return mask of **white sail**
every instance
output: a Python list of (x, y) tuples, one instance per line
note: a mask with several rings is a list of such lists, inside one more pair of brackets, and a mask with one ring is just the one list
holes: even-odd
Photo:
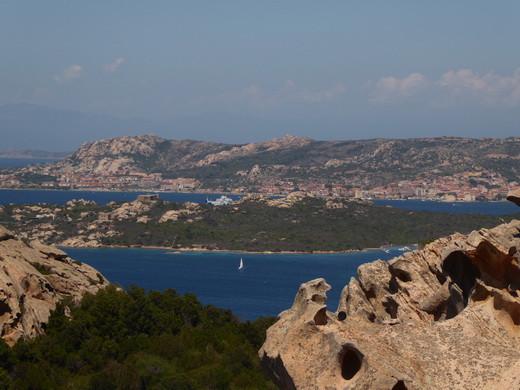
[(242, 270), (244, 267), (243, 263), (243, 259), (241, 257), (240, 261), (240, 264), (238, 268), (240, 270)]

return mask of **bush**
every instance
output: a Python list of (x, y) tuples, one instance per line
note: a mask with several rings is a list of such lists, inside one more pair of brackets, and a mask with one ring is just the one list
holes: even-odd
[[(267, 389), (273, 387), (261, 372), (256, 352), (264, 340), (266, 327), (275, 320), (262, 318), (252, 322), (241, 322), (228, 310), (202, 305), (194, 294), (179, 295), (175, 290), (147, 292), (134, 285), (127, 292), (111, 285), (93, 295), (85, 296), (79, 306), (73, 306), (68, 302), (60, 303), (50, 317), (46, 334), (32, 341), (17, 343), (12, 351), (5, 344), (0, 344), (0, 385), (10, 386), (8, 371), (13, 379), (12, 385), (13, 389), (58, 389), (70, 387), (92, 389), (201, 389), (212, 388), (216, 389), (243, 388)], [(65, 306), (71, 307), (70, 317), (66, 315)]]

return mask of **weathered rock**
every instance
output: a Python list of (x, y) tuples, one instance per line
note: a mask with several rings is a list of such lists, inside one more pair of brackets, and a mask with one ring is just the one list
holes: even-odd
[(269, 206), (283, 208), (290, 208), (295, 204), (302, 201), (307, 198), (315, 198), (312, 194), (305, 192), (301, 191), (297, 191), (289, 194), (284, 198), (270, 200), (267, 202)]
[(118, 208), (111, 213), (112, 219), (117, 220), (124, 220), (136, 217), (140, 215), (149, 211), (153, 206), (149, 203), (137, 201), (130, 202), (124, 203)]
[(422, 249), (407, 253), (388, 262), (376, 261), (358, 268), (358, 279), (353, 278), (343, 290), (337, 313), (328, 312), (325, 308), (326, 281), (319, 279), (302, 285), (292, 308), (280, 314), (279, 321), (268, 330), (267, 339), (259, 353), (263, 366), (281, 389), (520, 389), (520, 251), (520, 221), (515, 220), (510, 223), (464, 235), (458, 234), (438, 240)]
[(184, 202), (183, 205), (183, 209), (177, 210), (170, 210), (164, 213), (161, 217), (158, 222), (160, 223), (170, 221), (177, 221), (181, 215), (185, 215), (196, 214), (199, 209), (200, 211), (200, 205), (192, 202)]
[(151, 218), (148, 216), (139, 216), (138, 218), (137, 216), (136, 222), (139, 223), (143, 223), (145, 224), (151, 221)]
[(16, 238), (14, 234), (0, 225), (0, 336), (12, 345), (20, 338), (27, 339), (42, 334), (44, 330), (50, 314), (58, 302), (70, 296), (76, 304), (87, 293), (94, 293), (100, 288), (108, 285), (107, 280), (94, 268), (71, 259), (62, 250), (36, 242), (26, 243)]
[[(79, 205), (81, 206), (96, 205), (96, 202), (82, 199), (74, 199), (70, 201), (69, 201), (64, 205), (69, 208), (76, 207)], [(32, 210), (35, 211), (37, 210)]]
[(520, 206), (520, 189), (515, 190), (511, 191), (510, 191), (507, 196), (506, 199), (514, 203), (518, 206)]

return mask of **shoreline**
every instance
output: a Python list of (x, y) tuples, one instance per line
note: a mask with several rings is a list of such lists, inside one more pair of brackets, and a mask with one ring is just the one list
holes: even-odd
[[(366, 248), (358, 250), (334, 251), (328, 251), (318, 250), (310, 252), (300, 251), (280, 251), (276, 252), (270, 251), (246, 251), (242, 250), (220, 249), (194, 248), (176, 248), (156, 246), (126, 246), (110, 245), (112, 246), (102, 245), (93, 247), (91, 246), (76, 246), (72, 247), (70, 246), (54, 245), (57, 247), (67, 249), (71, 248), (74, 249), (104, 249), (102, 248), (111, 249), (109, 248), (118, 249), (154, 249), (165, 250), (173, 252), (172, 254), (181, 254), (185, 252), (226, 252), (242, 254), (298, 254), (302, 255), (311, 254), (337, 254), (358, 253), (372, 251), (381, 250), (390, 247), (386, 245), (378, 248)], [(402, 246), (400, 245), (389, 245), (392, 246)], [(415, 244), (407, 244), (414, 246)]]
[[(13, 191), (41, 191), (72, 192), (100, 192), (104, 193), (108, 192), (121, 193), (128, 192), (132, 193), (136, 192), (164, 194), (189, 194), (224, 195), (243, 196), (254, 195), (264, 195), (270, 197), (285, 197), (290, 194), (271, 194), (250, 192), (246, 193), (240, 192), (224, 192), (220, 191), (212, 192), (203, 191), (193, 192), (165, 191), (157, 190), (135, 189), (121, 189), (85, 188), (66, 189), (46, 188), (8, 188), (0, 187), (0, 190)], [(361, 198), (359, 199), (372, 202), (377, 201), (421, 201), (444, 203), (458, 203), (462, 204), (473, 203), (507, 203), (507, 199), (499, 200), (487, 200), (483, 201), (471, 200), (457, 200), (451, 201), (440, 199), (430, 199), (414, 198), (410, 199), (392, 198)], [(333, 198), (336, 196), (329, 196), (325, 198)], [(356, 198), (344, 198), (353, 200)]]

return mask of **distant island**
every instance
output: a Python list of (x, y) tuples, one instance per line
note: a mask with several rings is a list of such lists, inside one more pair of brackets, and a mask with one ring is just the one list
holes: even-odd
[(337, 141), (318, 141), (308, 138), (289, 136), (264, 142), (245, 144), (228, 144), (189, 140), (168, 140), (152, 135), (122, 137), (87, 143), (61, 161), (0, 170), (0, 188), (118, 190), (150, 190), (159, 191), (283, 195), (296, 191), (304, 191), (317, 196), (340, 196), (352, 198), (395, 199), (420, 199), (454, 201), (470, 201), (503, 200), (508, 192), (519, 188), (518, 177), (520, 170), (520, 136), (503, 139), (489, 138), (474, 139), (451, 137), (407, 139), (384, 139)]
[(82, 200), (71, 201), (64, 205), (50, 204), (38, 204), (34, 205), (12, 204), (0, 207), (0, 220), (21, 237), (30, 241), (37, 239), (47, 244), (69, 247), (157, 247), (175, 250), (222, 250), (256, 252), (341, 252), (426, 242), (434, 238), (451, 234), (457, 231), (462, 233), (483, 227), (494, 226), (514, 216), (498, 216), (474, 214), (464, 215), (399, 210), (391, 207), (378, 206), (370, 202), (339, 198), (320, 199), (304, 192), (295, 192), (282, 199), (270, 199), (265, 196), (250, 196), (231, 204), (216, 206), (206, 204), (165, 202), (157, 195), (142, 195), (133, 202), (112, 202), (104, 206)]

